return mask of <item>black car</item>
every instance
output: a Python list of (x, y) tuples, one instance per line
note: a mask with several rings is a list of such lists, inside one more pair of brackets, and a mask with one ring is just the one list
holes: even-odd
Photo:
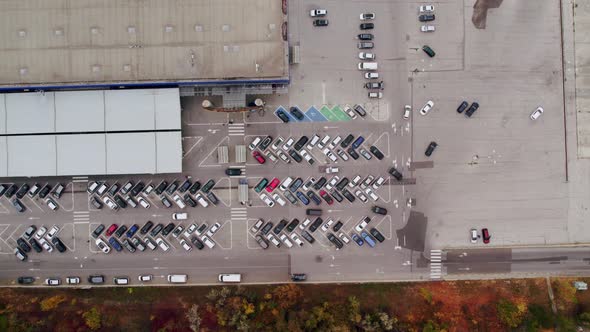
[(302, 237), (308, 241), (311, 244), (315, 242), (315, 240), (311, 234), (307, 231), (306, 232), (305, 230), (301, 232)]
[(170, 184), (166, 190), (166, 192), (170, 195), (174, 194), (174, 193), (178, 187), (179, 186), (179, 182), (178, 181), (174, 181), (174, 182)]
[(337, 238), (334, 234), (328, 232), (327, 237), (330, 241), (331, 242), (336, 246), (337, 250), (342, 249), (344, 245), (341, 240)]
[(31, 251), (31, 247), (30, 246), (24, 239), (20, 238), (18, 238), (17, 241), (16, 241), (20, 249), (25, 252), (28, 253)]
[(336, 201), (341, 202), (343, 201), (343, 197), (338, 192), (334, 190), (335, 191), (330, 192), (330, 194)]
[(288, 223), (288, 221), (284, 219), (283, 219), (277, 224), (278, 225), (274, 227), (273, 232), (277, 235), (285, 228)]
[(51, 241), (52, 243), (60, 253), (62, 253), (66, 251), (67, 249), (63, 243), (58, 237), (53, 237)]
[(144, 235), (148, 233), (153, 226), (153, 222), (152, 221), (148, 221), (140, 230), (140, 234)]
[(423, 51), (430, 57), (434, 57), (436, 54), (432, 48), (427, 45), (424, 45), (422, 48)]
[(373, 40), (373, 37), (375, 37), (371, 34), (358, 34), (357, 39), (362, 40)]
[(137, 196), (139, 194), (144, 190), (145, 186), (146, 185), (142, 182), (138, 182), (133, 188), (131, 191), (131, 195), (133, 196)]
[(189, 206), (193, 207), (197, 207), (197, 203), (188, 193), (183, 196), (184, 200)]
[(431, 155), (435, 149), (438, 145), (436, 142), (432, 141), (428, 146), (425, 152), (426, 157), (427, 156), (431, 156)]
[(271, 143), (272, 143), (273, 139), (271, 136), (267, 136), (258, 146), (258, 148), (262, 151), (266, 150)]
[(201, 240), (198, 239), (198, 237), (194, 236), (191, 239), (191, 241), (196, 248), (197, 246), (197, 249), (202, 250), (204, 247), (204, 245)]
[(121, 237), (127, 230), (128, 229), (127, 226), (123, 225), (122, 225), (116, 230), (115, 234), (117, 237)]
[(127, 204), (125, 200), (119, 195), (115, 195), (114, 199), (117, 204), (118, 205), (122, 208), (126, 208), (127, 206)]
[(294, 195), (290, 192), (285, 190), (284, 195), (291, 203), (295, 205), (297, 204), (297, 200)]
[(306, 194), (316, 205), (320, 205), (321, 203), (321, 199), (314, 192), (310, 190)]
[(191, 187), (192, 183), (189, 178), (178, 188), (179, 193), (183, 193), (185, 192)]
[(33, 238), (31, 238), (30, 240), (29, 238), (29, 243), (34, 250), (38, 253), (40, 253), (44, 250), (43, 249), (39, 243), (38, 242), (38, 241)]
[(300, 151), (305, 145), (309, 140), (307, 136), (302, 136), (296, 143), (293, 148), (297, 151)]
[(350, 181), (349, 180), (347, 177), (344, 177), (337, 183), (336, 188), (341, 191), (347, 186)]
[(175, 226), (175, 224), (173, 223), (169, 223), (167, 226), (162, 229), (162, 235), (165, 236), (166, 236), (174, 230)]
[(377, 159), (382, 160), (384, 157), (383, 153), (376, 147), (374, 146), (370, 146), (370, 151)]
[(360, 105), (358, 104), (356, 104), (353, 108), (356, 113), (362, 117), (365, 117), (367, 114), (366, 110)]
[(356, 198), (346, 189), (343, 189), (341, 192), (344, 197), (350, 202), (354, 202)]
[(346, 148), (351, 144), (354, 139), (354, 136), (351, 134), (350, 134), (340, 143), (341, 147), (345, 149)]
[(209, 200), (210, 200), (212, 204), (217, 205), (218, 205), (219, 201), (215, 194), (212, 192), (210, 192), (206, 195)]
[[(161, 232), (164, 227), (164, 225), (160, 223), (161, 224), (158, 224), (151, 230), (150, 235), (153, 237), (155, 237)], [(148, 223), (150, 223), (149, 221)]]
[(465, 101), (464, 101), (458, 106), (457, 111), (458, 113), (462, 113), (468, 106), (469, 104)]
[(386, 215), (388, 210), (382, 207), (377, 206), (373, 206), (371, 210), (375, 213), (377, 214)]
[(288, 232), (292, 232), (296, 228), (300, 221), (299, 220), (295, 218), (288, 224), (286, 228)]
[(472, 103), (470, 107), (469, 107), (465, 113), (468, 117), (471, 117), (479, 107), (479, 104), (477, 102), (473, 102), (475, 103)]
[(277, 116), (285, 123), (291, 122), (287, 114), (282, 110), (278, 110), (276, 113)]
[(419, 16), (418, 18), (420, 22), (426, 22), (435, 20), (435, 14), (424, 14)]
[(190, 193), (194, 195), (195, 194), (196, 194), (201, 187), (201, 183), (199, 181), (195, 181), (195, 182), (191, 187), (189, 190)]
[(319, 190), (326, 184), (327, 180), (325, 177), (321, 177), (320, 179), (316, 181), (316, 182), (313, 186), (313, 187), (315, 190)]
[(333, 227), (333, 231), (336, 232), (338, 232), (341, 228), (343, 225), (344, 224), (340, 221), (338, 221)]
[(8, 188), (8, 185), (4, 184), (0, 184), (0, 196), (4, 195)]
[(18, 189), (18, 187), (14, 184), (13, 184), (6, 190), (5, 195), (6, 198), (11, 198), (15, 194)]
[(272, 228), (274, 224), (271, 222), (267, 222), (263, 228), (262, 228), (260, 232), (264, 235), (267, 235), (270, 231)]
[(300, 188), (303, 183), (303, 180), (301, 178), (297, 178), (289, 187), (289, 189), (291, 192), (295, 192)]
[(99, 237), (103, 232), (105, 229), (105, 225), (101, 224), (93, 231), (92, 235), (95, 239)]
[(33, 284), (35, 282), (35, 278), (33, 277), (18, 277), (17, 282), (20, 284)]
[(291, 149), (288, 154), (297, 162), (300, 163), (303, 159), (300, 154), (296, 151), (292, 149)]
[(369, 230), (371, 235), (376, 238), (379, 242), (384, 242), (385, 240), (384, 236), (375, 228), (372, 228)]
[(360, 156), (351, 146), (347, 151), (350, 156), (355, 160), (357, 160), (361, 157)]
[(168, 182), (167, 181), (163, 181), (156, 187), (155, 191), (156, 195), (161, 195), (167, 187), (168, 186)]
[(21, 213), (25, 211), (26, 211), (26, 207), (21, 203), (19, 199), (15, 198), (12, 201), (13, 206), (14, 206), (17, 211), (17, 212)]
[(304, 120), (305, 117), (303, 113), (296, 107), (291, 107), (290, 110), (291, 115), (296, 118), (296, 119), (300, 121)]
[(306, 274), (298, 273), (300, 274), (292, 274), (291, 276), (291, 280), (295, 282), (300, 281), (306, 281)]
[(132, 253), (134, 253), (136, 250), (135, 246), (127, 239), (124, 239), (122, 242), (122, 244), (126, 249)]
[(108, 190), (108, 193), (109, 195), (114, 197), (119, 190), (120, 186), (120, 184), (116, 183)]
[[(39, 192), (39, 198), (40, 198), (44, 199), (50, 192), (52, 188), (50, 185), (46, 184)], [(1, 192), (0, 195), (1, 197)]]
[(401, 181), (403, 177), (401, 173), (394, 167), (391, 167), (388, 172), (389, 172), (389, 174), (393, 176), (393, 177), (399, 181)]
[(322, 224), (323, 223), (323, 219), (319, 217), (309, 226), (309, 231), (311, 232), (315, 232)]
[(360, 27), (360, 30), (369, 30), (374, 28), (374, 24), (372, 23), (361, 23), (359, 27)]
[(205, 184), (201, 189), (201, 190), (203, 193), (207, 193), (212, 189), (215, 184), (215, 181), (212, 179), (209, 180), (209, 181), (205, 183)]
[(329, 23), (328, 20), (324, 19), (316, 19), (318, 20), (314, 20), (313, 23), (314, 26), (328, 26)]
[(30, 187), (28, 184), (23, 184), (20, 189), (16, 192), (16, 196), (17, 198), (22, 199), (26, 194), (29, 191)]

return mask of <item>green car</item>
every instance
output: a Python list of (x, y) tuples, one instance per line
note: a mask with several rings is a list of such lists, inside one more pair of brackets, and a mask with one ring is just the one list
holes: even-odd
[(260, 193), (267, 185), (269, 183), (268, 179), (264, 178), (256, 185), (256, 187), (254, 189), (256, 193)]
[(427, 45), (424, 45), (423, 48), (422, 48), (425, 53), (431, 57), (434, 57), (436, 53)]
[(201, 191), (204, 193), (209, 193), (209, 192), (213, 187), (215, 183), (216, 182), (212, 179), (211, 178), (201, 189)]

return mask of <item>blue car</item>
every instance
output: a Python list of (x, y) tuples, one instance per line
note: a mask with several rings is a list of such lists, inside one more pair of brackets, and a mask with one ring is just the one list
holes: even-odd
[(352, 143), (352, 148), (355, 149), (359, 147), (364, 141), (365, 140), (364, 137), (360, 136)]
[(123, 250), (122, 246), (121, 245), (117, 239), (113, 237), (112, 236), (109, 240), (109, 242), (114, 249), (119, 252)]
[(299, 191), (298, 190), (296, 194), (299, 199), (304, 205), (308, 205), (310, 202), (309, 200), (304, 194)]
[(358, 235), (356, 233), (352, 233), (351, 238), (355, 241), (358, 246), (362, 246), (364, 243), (363, 239)]
[(134, 236), (137, 231), (138, 231), (139, 227), (137, 224), (134, 224), (127, 232), (126, 234), (128, 238), (130, 238)]
[(321, 203), (321, 199), (311, 190), (307, 192), (307, 196), (312, 200), (313, 200), (316, 205), (320, 205)]
[(361, 235), (367, 244), (372, 247), (375, 247), (376, 244), (372, 237), (367, 233), (363, 231), (361, 234)]

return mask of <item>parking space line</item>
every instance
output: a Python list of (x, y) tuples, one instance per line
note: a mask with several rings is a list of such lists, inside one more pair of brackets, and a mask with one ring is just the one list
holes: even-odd
[(12, 237), (14, 234), (15, 233), (17, 232), (21, 225), (19, 224), (18, 224), (14, 231), (7, 237), (7, 239), (11, 239), (15, 240)]
[(229, 144), (229, 137), (226, 136), (205, 156), (199, 164), (198, 166), (201, 167), (221, 167), (221, 165), (220, 164), (204, 165), (203, 164), (213, 153), (217, 151), (217, 149), (221, 144), (226, 142), (227, 141), (228, 146)]
[(390, 158), (391, 153), (391, 149), (389, 132), (383, 132), (373, 143), (372, 145), (377, 146), (377, 145), (383, 136), (385, 136), (387, 137), (386, 141), (387, 145), (386, 158)]
[(10, 212), (1, 202), (0, 200), (0, 206), (3, 210), (2, 212), (0, 209), (0, 213), (5, 214), (9, 214)]
[(221, 249), (226, 250), (231, 250), (233, 247), (233, 224), (231, 220), (227, 220), (221, 225), (220, 230), (224, 228), (226, 224), (230, 223), (229, 224), (230, 230), (230, 247), (228, 248), (223, 247), (218, 241), (217, 243)]
[[(200, 143), (203, 138), (202, 136), (197, 136), (198, 139), (182, 157), (182, 159), (183, 159), (189, 155), (190, 153), (194, 148), (196, 146)], [(183, 140), (189, 137), (183, 137), (182, 140)]]
[(29, 201), (31, 202), (38, 208), (43, 212), (45, 211), (32, 199), (27, 195), (27, 196), (25, 196), (28, 200)]
[(391, 217), (392, 216), (389, 215), (385, 216), (376, 224), (373, 226), (376, 228), (382, 224), (385, 219), (387, 219), (389, 222), (389, 230), (390, 234), (389, 237), (385, 236), (384, 236), (387, 240), (391, 240), (393, 236), (393, 227)]

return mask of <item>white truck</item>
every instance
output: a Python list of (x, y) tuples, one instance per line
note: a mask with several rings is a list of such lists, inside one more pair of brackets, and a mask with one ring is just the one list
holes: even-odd
[(359, 62), (358, 65), (358, 69), (361, 70), (369, 71), (378, 70), (378, 63), (376, 62)]
[(241, 282), (241, 274), (234, 273), (232, 274), (219, 274), (218, 280), (221, 282), (228, 283), (237, 283)]

